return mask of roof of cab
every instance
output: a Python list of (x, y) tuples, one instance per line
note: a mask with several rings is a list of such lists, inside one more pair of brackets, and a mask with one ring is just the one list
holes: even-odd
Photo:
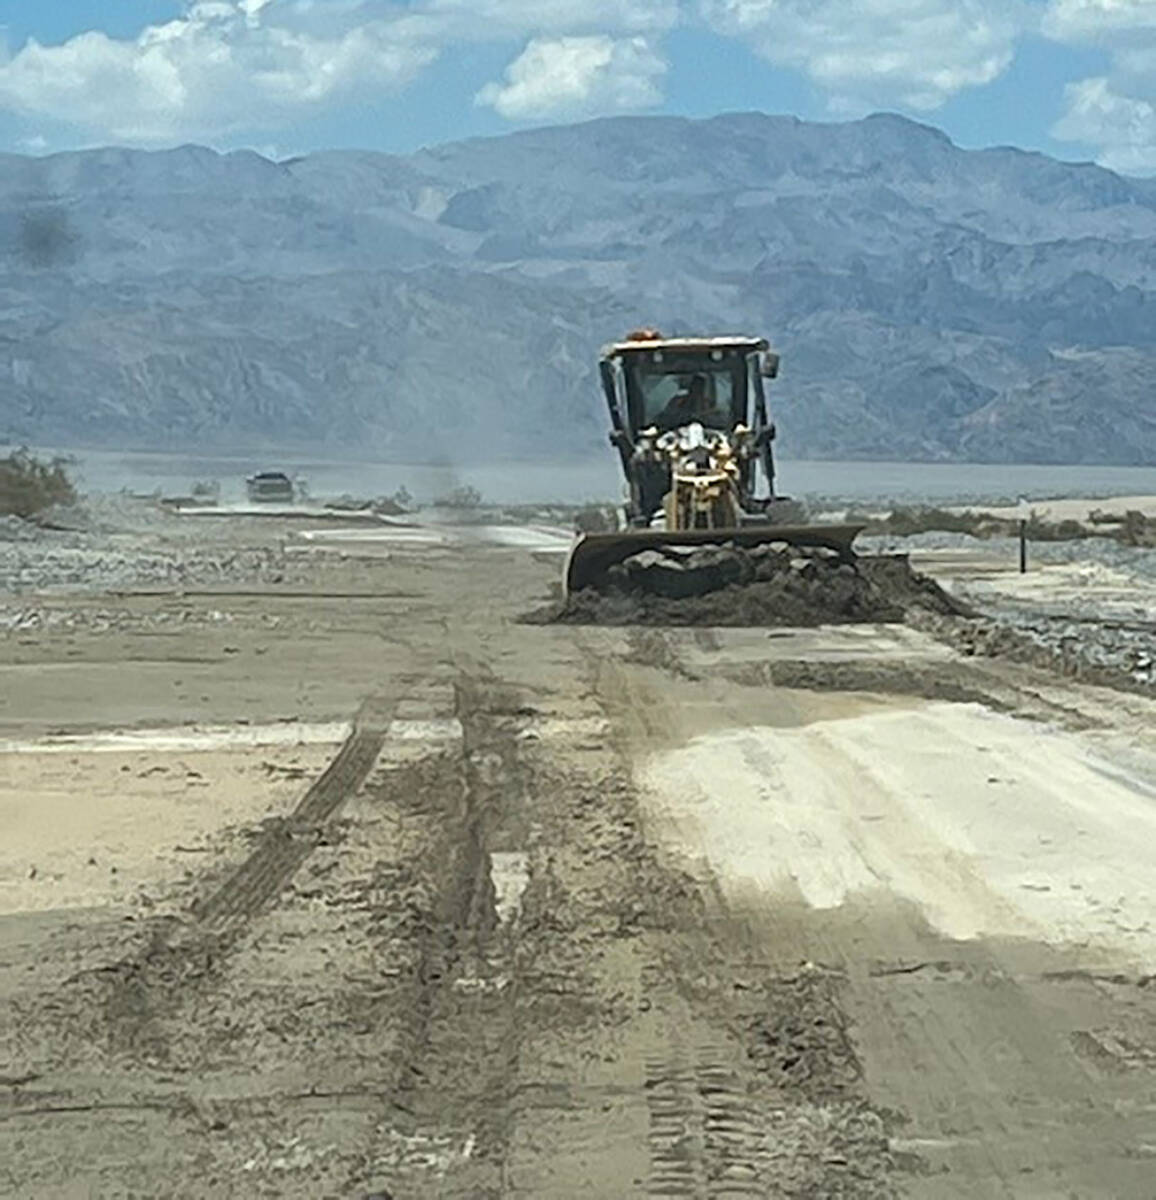
[(738, 349), (748, 351), (760, 351), (769, 349), (767, 339), (738, 335), (710, 337), (652, 338), (618, 342), (604, 347), (602, 358), (613, 358), (624, 354), (649, 352), (661, 350), (694, 352), (718, 349)]

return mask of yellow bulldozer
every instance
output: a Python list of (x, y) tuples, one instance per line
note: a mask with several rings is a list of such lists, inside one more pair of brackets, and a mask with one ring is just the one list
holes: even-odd
[(854, 557), (852, 542), (864, 526), (851, 524), (791, 524), (784, 519), (794, 506), (775, 493), (774, 426), (768, 412), (767, 383), (777, 377), (780, 359), (763, 338), (741, 336), (665, 338), (655, 329), (643, 329), (604, 349), (598, 366), (611, 422), (610, 440), (621, 460), (627, 496), (618, 531), (580, 535), (567, 557), (564, 584), (566, 594), (599, 584), (611, 567), (646, 549), (729, 543), (744, 547), (773, 543), (829, 549), (847, 560)]

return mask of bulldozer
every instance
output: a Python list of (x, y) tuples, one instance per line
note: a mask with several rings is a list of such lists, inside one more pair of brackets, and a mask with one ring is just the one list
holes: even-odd
[(656, 329), (642, 329), (603, 349), (598, 368), (611, 423), (610, 441), (620, 457), (626, 496), (617, 531), (580, 534), (567, 557), (563, 587), (566, 595), (603, 582), (609, 569), (642, 551), (727, 543), (743, 547), (774, 543), (829, 550), (845, 560), (854, 559), (853, 542), (864, 526), (852, 524), (791, 524), (787, 518), (796, 507), (775, 492), (774, 427), (768, 411), (768, 382), (778, 377), (780, 359), (764, 338), (741, 336), (664, 338)]

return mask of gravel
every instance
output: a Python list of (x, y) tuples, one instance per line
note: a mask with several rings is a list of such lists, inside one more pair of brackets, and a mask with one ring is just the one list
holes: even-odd
[(308, 556), (289, 554), (276, 522), (241, 519), (207, 528), (202, 522), (174, 515), (154, 504), (121, 496), (90, 498), (80, 507), (52, 510), (35, 523), (14, 517), (0, 518), (0, 591), (15, 595), (60, 591), (113, 592), (124, 590), (256, 586), (308, 580), (310, 572)]
[[(237, 618), (229, 612), (191, 608), (145, 613), (103, 607), (96, 609), (81, 608), (73, 610), (34, 605), (0, 606), (0, 633), (15, 634), (44, 630), (83, 631), (99, 633), (136, 632), (143, 628), (151, 630), (178, 629), (193, 626), (216, 626), (233, 622)], [(276, 627), (277, 618), (268, 616), (263, 623), (268, 627)]]
[(215, 585), (273, 584), (285, 582), (294, 574), (306, 579), (305, 563), (293, 559), (280, 550), (262, 548), (224, 552), (141, 549), (106, 549), (44, 546), (39, 543), (27, 550), (23, 544), (0, 555), (0, 590), (17, 594), (56, 590), (115, 591), (132, 589), (209, 587)]
[[(1091, 538), (1062, 542), (1033, 542), (1029, 549), (1029, 562), (1038, 566), (1076, 565), (1112, 571), (1111, 589), (1115, 594), (1110, 605), (1093, 570), (1081, 595), (1081, 579), (1071, 578), (1062, 594), (1047, 595), (1046, 588), (1023, 594), (1011, 592), (997, 580), (953, 581), (952, 594), (983, 615), (982, 620), (939, 626), (938, 631), (965, 653), (1033, 661), (1074, 677), (1146, 691), (1156, 691), (1156, 610), (1153, 605), (1152, 581), (1156, 581), (1156, 550), (1124, 546), (1111, 539)], [(858, 543), (862, 549), (971, 550), (1006, 559), (1011, 570), (1018, 561), (1018, 542), (1014, 539), (977, 539), (964, 534), (927, 533), (907, 538), (861, 538)]]

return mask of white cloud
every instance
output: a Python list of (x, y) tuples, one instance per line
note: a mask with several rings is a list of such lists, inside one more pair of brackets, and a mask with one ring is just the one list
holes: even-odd
[(1156, 0), (1051, 0), (1042, 22), (1043, 33), (1067, 44), (1092, 46), (1108, 51), (1108, 72), (1074, 82), (1065, 89), (1064, 112), (1050, 131), (1055, 138), (1090, 147), (1099, 163), (1116, 170), (1145, 173), (1156, 171)]
[(1028, 11), (1015, 0), (717, 0), (700, 0), (704, 17), (716, 30), (746, 40), (773, 65), (801, 70), (829, 94), (835, 107), (849, 109), (896, 103), (921, 111), (936, 108), (961, 89), (990, 83), (1008, 68), (1018, 36), (1028, 24)]
[[(633, 39), (662, 32), (679, 22), (683, 0), (364, 0), (190, 0), (180, 18), (145, 28), (134, 38), (114, 39), (99, 31), (83, 33), (57, 45), (42, 45), (33, 39), (13, 55), (0, 55), (0, 107), (27, 116), (78, 125), (108, 139), (149, 144), (184, 139), (214, 140), (258, 128), (277, 128), (355, 96), (402, 89), (446, 48), (469, 41), (539, 39), (509, 68), (513, 74), (494, 92), (493, 106), (504, 114), (528, 109), (536, 92), (542, 104), (556, 112), (648, 107), (659, 99), (656, 82), (665, 67), (647, 44)], [(553, 89), (529, 75), (544, 68), (564, 73)]]
[(17, 112), (78, 124), (125, 141), (149, 142), (184, 137), (211, 137), (261, 125), (285, 123), (316, 107), (366, 88), (401, 88), (437, 55), (421, 19), (401, 12), (357, 23), (330, 22), (327, 33), (309, 26), (309, 9), (272, 0), (197, 0), (177, 20), (145, 28), (135, 39), (115, 40), (100, 32), (83, 33), (59, 45), (44, 46), (33, 40), (0, 64), (0, 105)]
[(494, 108), (502, 116), (514, 120), (575, 117), (638, 110), (657, 106), (662, 100), (661, 82), (668, 66), (643, 37), (616, 39), (604, 35), (532, 40), (518, 58), (509, 65), (502, 83), (490, 83), (478, 93), (477, 102)]
[(1122, 33), (1127, 34), (1139, 30), (1156, 30), (1156, 0), (1051, 0), (1042, 20), (1042, 30), (1048, 36), (1059, 41), (1101, 43), (1112, 40)]
[(681, 20), (683, 9), (682, 0), (428, 0), (426, 12), (450, 18), (456, 30), (473, 32), (501, 30), (518, 36), (559, 34), (614, 33), (652, 34), (669, 29)]
[(1117, 94), (1106, 77), (1093, 77), (1071, 84), (1065, 90), (1065, 113), (1052, 129), (1053, 135), (1058, 139), (1096, 146), (1101, 164), (1123, 172), (1141, 172), (1156, 171), (1156, 103), (1140, 98)]
[[(674, 26), (707, 26), (745, 41), (772, 64), (803, 70), (842, 111), (894, 105), (923, 110), (934, 108), (960, 89), (990, 82), (1006, 68), (1032, 5), (1028, 0), (189, 0), (182, 16), (120, 40), (95, 30), (47, 47), (32, 40), (10, 57), (0, 54), (0, 107), (32, 118), (81, 126), (97, 138), (151, 144), (183, 140), (232, 140), (256, 130), (273, 130), (362, 96), (403, 89), (440, 54), (464, 43), (490, 41), (526, 44), (502, 78), (481, 89), (479, 100), (510, 120), (644, 109), (660, 103), (665, 64), (659, 39)], [(1084, 9), (1152, 10), (1156, 0), (1051, 0), (1057, 19), (1074, 26)]]

